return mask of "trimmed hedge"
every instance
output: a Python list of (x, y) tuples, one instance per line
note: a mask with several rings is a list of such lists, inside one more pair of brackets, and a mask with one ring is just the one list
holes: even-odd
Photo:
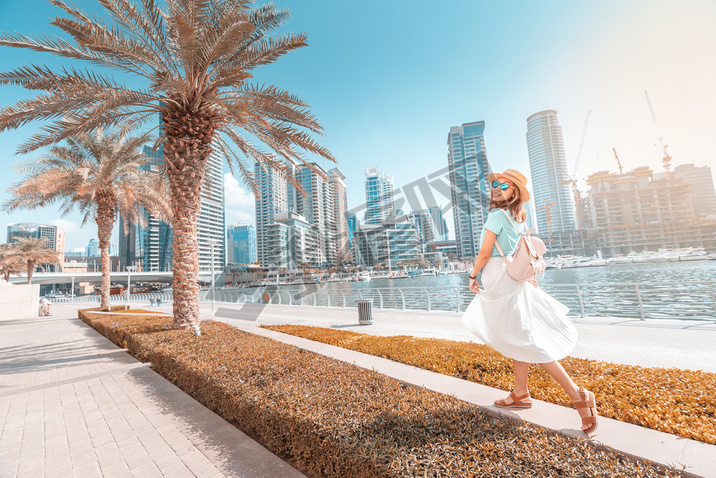
[[(625, 365), (568, 357), (560, 361), (576, 383), (595, 393), (599, 415), (711, 444), (716, 444), (716, 373)], [(401, 336), (386, 337), (318, 327), (283, 325), (262, 327), (269, 329), (381, 357), (508, 391), (512, 388), (514, 379), (512, 361), (485, 345), (447, 340)], [(533, 398), (565, 406), (573, 406), (564, 391), (541, 367), (533, 364), (530, 369), (529, 386)]]
[(575, 439), (504, 418), (493, 418), (482, 409), (449, 396), (406, 384), (383, 375), (272, 340), (240, 331), (220, 322), (204, 322), (201, 337), (186, 331), (170, 330), (172, 319), (154, 316), (121, 314), (97, 314), (82, 310), (81, 318), (120, 346), (125, 347), (140, 360), (151, 362), (153, 368), (196, 399), (269, 449), (312, 477), (499, 476), (679, 476), (678, 472), (627, 459), (611, 450), (597, 448), (588, 441)]

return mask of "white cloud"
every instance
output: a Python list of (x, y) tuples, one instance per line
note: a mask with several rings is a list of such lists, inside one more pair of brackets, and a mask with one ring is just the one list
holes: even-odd
[(254, 216), (255, 212), (255, 198), (252, 192), (241, 186), (238, 180), (230, 173), (224, 174), (224, 185), (226, 212), (226, 222), (227, 226), (237, 222), (243, 222), (255, 224)]
[(53, 219), (50, 223), (65, 231), (66, 234), (70, 233), (81, 232), (79, 231), (86, 232), (86, 230), (82, 229), (79, 223), (72, 222), (65, 219)]

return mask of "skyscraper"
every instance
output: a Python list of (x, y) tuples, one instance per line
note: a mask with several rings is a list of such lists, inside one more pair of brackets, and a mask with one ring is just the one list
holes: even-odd
[(346, 177), (338, 167), (328, 170), (330, 188), (333, 199), (333, 219), (336, 225), (334, 232), (335, 236), (333, 241), (336, 245), (336, 253), (343, 259), (350, 249), (349, 240), (349, 231), (347, 211), (347, 188), (344, 181)]
[(458, 257), (475, 257), (480, 249), (479, 237), (489, 211), (489, 197), (490, 191), (487, 179), (489, 171), (484, 138), (485, 121), (479, 121), (451, 128), (448, 137), (448, 163)]
[(263, 267), (267, 267), (271, 263), (275, 263), (270, 253), (267, 233), (277, 214), (288, 212), (288, 187), (286, 178), (277, 171), (271, 168), (265, 168), (255, 161), (255, 177), (259, 190), (259, 194), (255, 201), (257, 246), (257, 257)]
[(435, 230), (434, 229), (434, 234), (435, 240), (446, 241), (448, 240), (448, 231), (446, 219), (442, 213), (442, 206), (431, 206), (429, 210)]
[[(100, 257), (101, 255), (99, 239), (98, 238), (94, 238), (89, 241), (88, 245), (85, 249), (85, 256), (90, 257)], [(118, 249), (116, 243), (110, 243), (108, 252), (111, 257), (118, 255)]]
[[(217, 241), (214, 247), (214, 270), (222, 271), (225, 261), (225, 230), (223, 162), (223, 156), (215, 148), (208, 158), (205, 176), (202, 184), (200, 212), (197, 217), (198, 258), (200, 271), (211, 271), (211, 251), (210, 240)], [(171, 225), (160, 221), (143, 209), (146, 224), (145, 228), (138, 224), (129, 226), (129, 234), (125, 236), (123, 222), (120, 217), (120, 267), (123, 271), (127, 265), (141, 266), (143, 271), (169, 271), (172, 267), (172, 255), (173, 232)], [(155, 151), (145, 145), (143, 152), (153, 160), (145, 168), (158, 168), (163, 159), (163, 149)]]
[(64, 231), (56, 226), (43, 224), (29, 223), (16, 223), (7, 225), (7, 244), (16, 243), (16, 239), (29, 237), (46, 239), (45, 247), (56, 251), (60, 258), (60, 262), (56, 264), (44, 264), (43, 267), (46, 272), (58, 272), (62, 270), (62, 263), (64, 259), (65, 235)]
[(426, 244), (435, 240), (435, 229), (432, 217), (428, 209), (423, 209), (425, 210), (413, 211), (409, 214), (409, 219), (415, 228), (416, 232), (418, 248), (420, 252), (424, 252)]
[(395, 207), (394, 194), (393, 177), (381, 171), (379, 167), (371, 167), (366, 169), (365, 174), (366, 178), (365, 183), (366, 203), (365, 224), (378, 224), (387, 222), (389, 217), (395, 215)]
[(223, 167), (224, 157), (214, 148), (211, 153), (206, 164), (206, 171), (202, 186), (200, 212), (197, 218), (197, 231), (199, 271), (211, 271), (211, 241), (215, 241), (214, 250), (214, 271), (223, 271), (225, 263), (225, 251), (226, 251), (224, 183)]
[(253, 225), (242, 223), (236, 223), (229, 227), (227, 234), (227, 263), (238, 264), (250, 264), (257, 261), (256, 240), (256, 230)]
[(576, 216), (571, 192), (566, 171), (568, 169), (561, 126), (559, 124), (556, 110), (546, 110), (534, 114), (527, 118), (527, 131), (526, 135), (532, 182), (533, 202), (536, 211), (538, 232), (542, 235), (572, 231), (576, 229)]
[[(293, 196), (296, 207), (292, 209), (289, 203), (289, 209), (303, 217), (308, 224), (312, 225), (318, 240), (318, 260), (316, 265), (324, 267), (335, 263), (337, 247), (336, 240), (337, 227), (334, 208), (334, 197), (327, 173), (316, 162), (309, 165), (300, 165), (295, 168), (295, 174), (299, 181), (305, 194), (302, 195), (296, 192)], [(290, 222), (290, 224), (297, 227), (301, 222)]]

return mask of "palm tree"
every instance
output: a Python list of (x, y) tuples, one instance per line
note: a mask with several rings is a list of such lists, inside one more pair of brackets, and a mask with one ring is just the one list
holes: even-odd
[[(297, 180), (288, 173), (287, 162), (302, 164), (323, 174), (301, 155), (303, 150), (334, 161), (331, 152), (314, 141), (309, 133), (321, 133), (322, 127), (299, 98), (273, 85), (249, 82), (255, 69), (307, 44), (305, 34), (289, 34), (277, 37), (268, 37), (288, 20), (289, 12), (270, 6), (251, 8), (249, 0), (165, 0), (166, 7), (163, 11), (155, 1), (101, 0), (112, 22), (104, 22), (101, 16), (88, 15), (62, 0), (50, 0), (72, 18), (56, 18), (52, 23), (74, 39), (75, 45), (62, 39), (34, 39), (18, 34), (0, 33), (0, 45), (50, 53), (107, 67), (144, 80), (147, 88), (135, 88), (120, 84), (112, 77), (74, 69), (53, 71), (46, 67), (33, 65), (0, 74), (0, 82), (45, 92), (34, 98), (0, 110), (0, 130), (13, 129), (35, 120), (52, 121), (43, 132), (32, 137), (20, 148), (20, 152), (27, 152), (95, 128), (125, 121), (138, 125), (159, 115), (163, 125), (163, 151), (170, 185), (173, 214), (174, 328), (198, 328), (198, 252), (196, 220), (200, 207), (200, 190), (211, 148), (217, 146), (247, 185), (257, 192), (252, 172), (254, 160), (262, 168), (273, 168), (285, 175), (302, 191)], [(245, 131), (259, 142), (257, 147), (244, 135)]]
[(44, 271), (42, 264), (55, 264), (60, 262), (60, 254), (56, 251), (46, 247), (47, 238), (24, 237), (16, 238), (15, 248), (12, 253), (16, 258), (19, 264), (23, 266), (28, 278), (28, 284), (31, 284), (32, 276), (36, 268), (39, 267)]
[(110, 239), (118, 213), (123, 218), (126, 229), (129, 223), (145, 223), (140, 205), (157, 217), (166, 221), (171, 215), (165, 177), (149, 169), (148, 158), (137, 149), (148, 141), (148, 136), (129, 136), (121, 129), (108, 134), (101, 130), (90, 133), (80, 133), (75, 137), (66, 140), (66, 145), (52, 147), (47, 154), (26, 161), (17, 166), (20, 172), (26, 174), (26, 178), (15, 184), (8, 190), (13, 197), (2, 206), (5, 210), (10, 211), (23, 208), (33, 209), (59, 202), (63, 215), (68, 214), (76, 207), (83, 216), (83, 225), (91, 221), (96, 222), (101, 256), (101, 307), (109, 307), (111, 261), (109, 254)]
[(16, 249), (15, 244), (8, 243), (0, 245), (0, 275), (2, 275), (5, 281), (8, 282), (11, 274), (19, 274), (24, 271), (24, 270), (19, 262), (17, 255), (13, 254)]

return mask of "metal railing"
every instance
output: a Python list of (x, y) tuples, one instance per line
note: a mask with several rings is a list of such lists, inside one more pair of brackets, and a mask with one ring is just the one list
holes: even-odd
[[(655, 282), (645, 283), (546, 284), (539, 286), (569, 308), (569, 315), (583, 317), (614, 317), (642, 319), (683, 319), (716, 321), (716, 282)], [(239, 289), (219, 289), (215, 290), (217, 303), (243, 303), (344, 308), (357, 306), (356, 301), (360, 299), (373, 299), (373, 307), (379, 309), (464, 312), (475, 296), (465, 287), (433, 287), (345, 288), (308, 286), (275, 286)], [(171, 302), (171, 293), (131, 294), (131, 302), (159, 300)], [(75, 297), (74, 302), (99, 302), (99, 296)], [(202, 290), (198, 299), (203, 302), (211, 301), (211, 290)], [(112, 302), (124, 302), (124, 296), (110, 296)], [(54, 299), (53, 302), (73, 302), (72, 298)]]

